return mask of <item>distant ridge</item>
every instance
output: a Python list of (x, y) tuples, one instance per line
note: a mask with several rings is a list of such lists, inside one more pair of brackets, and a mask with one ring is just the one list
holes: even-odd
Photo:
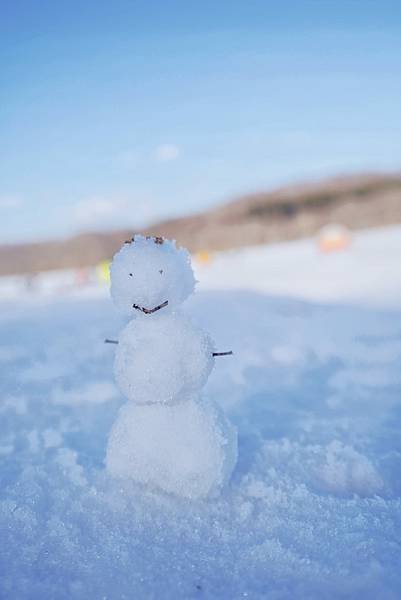
[[(289, 186), (268, 192), (247, 195), (211, 210), (199, 214), (163, 221), (143, 230), (142, 233), (176, 239), (179, 244), (187, 247), (193, 252), (204, 250), (213, 251), (301, 238), (313, 235), (324, 225), (331, 222), (341, 223), (352, 229), (359, 229), (401, 223), (401, 174), (389, 175), (366, 174), (353, 176), (344, 176), (317, 182)], [(63, 240), (13, 245), (0, 245), (0, 275), (22, 274), (54, 269), (88, 267), (112, 256), (125, 240), (130, 238), (134, 232), (128, 229), (106, 233), (85, 233)]]

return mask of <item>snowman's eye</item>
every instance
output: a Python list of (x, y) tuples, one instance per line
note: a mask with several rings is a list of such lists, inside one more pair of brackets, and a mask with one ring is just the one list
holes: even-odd
[(163, 269), (160, 269), (159, 272), (161, 274), (163, 274)]
[(134, 275), (132, 273), (128, 273), (130, 274), (128, 275), (132, 277)]

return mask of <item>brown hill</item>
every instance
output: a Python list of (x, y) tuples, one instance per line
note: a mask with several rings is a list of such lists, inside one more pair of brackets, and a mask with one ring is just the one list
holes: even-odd
[[(221, 250), (243, 246), (294, 239), (313, 235), (324, 225), (331, 222), (341, 223), (352, 229), (360, 229), (397, 223), (401, 223), (401, 175), (366, 175), (336, 178), (325, 181), (285, 187), (269, 192), (255, 194), (244, 197), (200, 214), (165, 221), (145, 229), (143, 233), (173, 238), (192, 251), (207, 250)], [(132, 236), (132, 230), (123, 230), (107, 233), (90, 233), (78, 235), (66, 240), (18, 245), (0, 245), (0, 275), (34, 272), (53, 269), (93, 266), (103, 259), (110, 258), (123, 242)]]

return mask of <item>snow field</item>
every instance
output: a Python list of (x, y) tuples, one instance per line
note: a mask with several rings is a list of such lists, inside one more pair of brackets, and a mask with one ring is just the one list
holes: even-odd
[[(220, 496), (206, 500), (195, 500), (159, 492), (129, 480), (111, 478), (105, 469), (107, 439), (123, 405), (128, 406), (114, 384), (113, 363), (116, 347), (102, 344), (104, 338), (114, 336), (122, 327), (109, 300), (39, 300), (21, 296), (14, 304), (3, 303), (0, 315), (0, 598), (277, 598), (340, 598), (395, 599), (401, 596), (401, 313), (397, 306), (401, 285), (392, 256), (397, 243), (393, 233), (376, 260), (369, 289), (375, 288), (373, 308), (369, 297), (358, 299), (350, 271), (338, 269), (335, 290), (343, 305), (301, 300), (236, 289), (198, 292), (182, 306), (198, 326), (210, 332), (218, 349), (232, 349), (235, 355), (217, 361), (204, 389), (205, 397), (218, 402), (238, 431), (238, 460), (231, 480)], [(274, 249), (274, 265), (290, 291), (290, 252), (286, 244), (281, 257), (278, 248)], [(361, 251), (355, 278), (369, 281), (370, 264)], [(245, 282), (251, 267), (235, 261), (237, 283)], [(363, 243), (378, 252), (376, 232)], [(297, 245), (293, 248), (294, 265), (301, 254)], [(379, 269), (382, 274), (375, 284), (374, 275)]]

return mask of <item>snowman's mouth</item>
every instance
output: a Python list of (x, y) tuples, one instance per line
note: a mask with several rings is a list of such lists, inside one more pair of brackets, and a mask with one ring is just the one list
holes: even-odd
[(140, 306), (136, 304), (133, 304), (133, 308), (142, 312), (146, 314), (151, 314), (167, 306), (168, 304), (168, 300), (166, 300), (166, 301), (159, 305), (151, 309), (146, 308)]

